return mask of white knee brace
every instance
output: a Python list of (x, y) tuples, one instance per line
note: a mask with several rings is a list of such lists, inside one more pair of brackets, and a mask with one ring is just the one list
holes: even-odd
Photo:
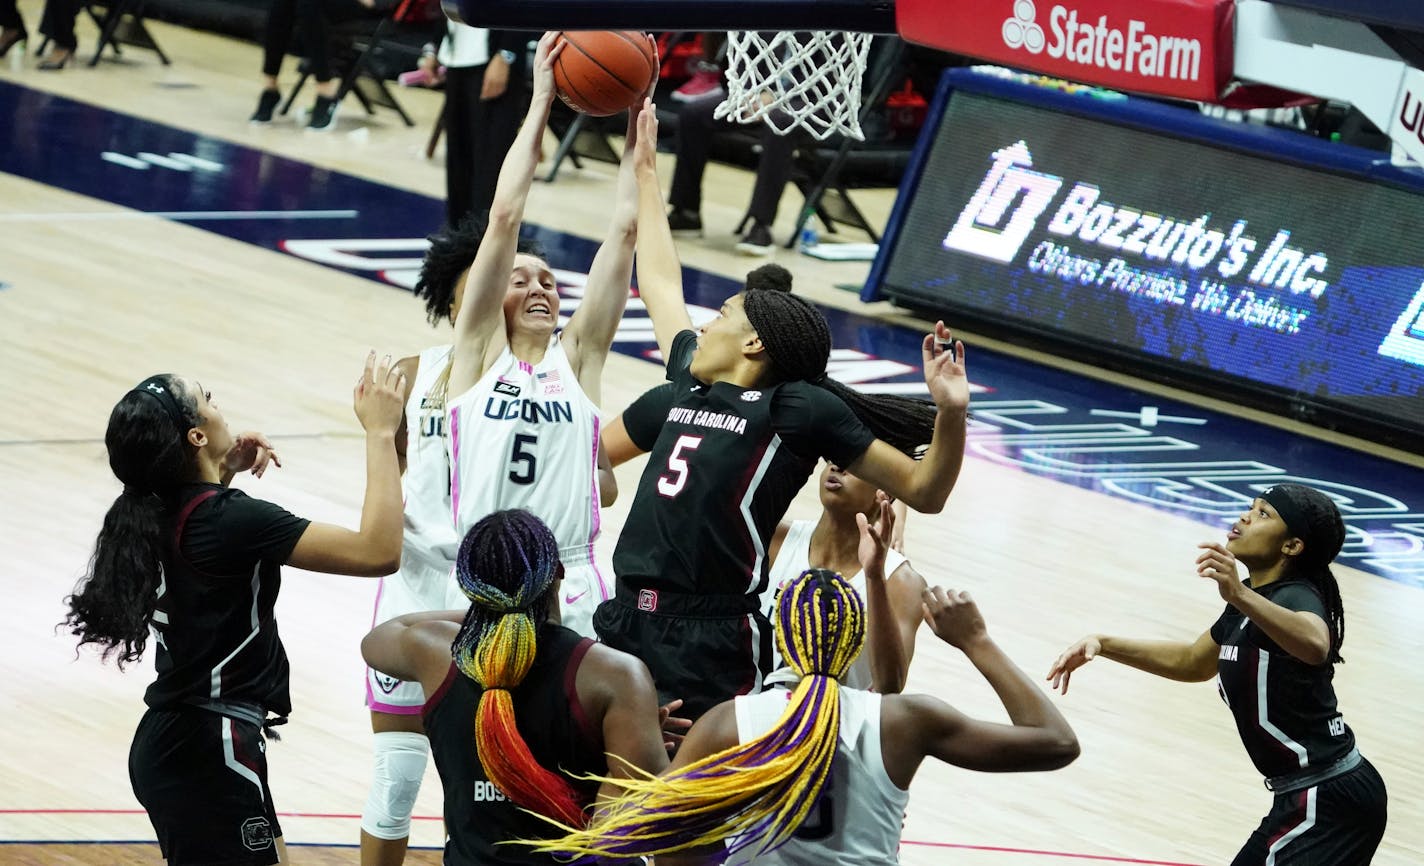
[(406, 732), (381, 732), (374, 735), (374, 775), (362, 817), (361, 827), (367, 833), (379, 839), (390, 840), (408, 838), (410, 831), (412, 810), (425, 772), (430, 745), (425, 735)]

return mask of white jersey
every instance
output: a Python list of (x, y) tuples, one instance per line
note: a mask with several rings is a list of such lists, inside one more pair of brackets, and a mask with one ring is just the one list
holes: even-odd
[(600, 498), (597, 467), (600, 425), (599, 409), (583, 392), (558, 336), (554, 335), (539, 365), (521, 362), (507, 347), (473, 387), (447, 403), (451, 456), (451, 508), (457, 530), (462, 534), (488, 514), (502, 509), (525, 508), (543, 520), (555, 536), (566, 571), (566, 605), (585, 599), (595, 603), (608, 597), (601, 578), (591, 577), (592, 587), (573, 587), (568, 582), (574, 569), (594, 569), (593, 546), (600, 529)]
[[(469, 604), (452, 575), (460, 540), (451, 515), (449, 462), (447, 454), (445, 417), (439, 400), (428, 397), (448, 363), (451, 346), (430, 347), (420, 353), (418, 366), (405, 411), (407, 429), (406, 468), (401, 480), (404, 500), (402, 553), (399, 571), (380, 580), (372, 626), (410, 612), (464, 608)], [(379, 711), (395, 713), (418, 713), (425, 699), (419, 683), (404, 683), (367, 668), (367, 705)]]
[[(793, 521), (772, 565), (767, 589), (762, 597), (762, 608), (773, 625), (776, 624), (776, 593), (778, 589), (810, 568), (810, 543), (817, 521)], [(871, 689), (872, 679), (868, 652), (863, 650), (841, 681), (844, 686), (856, 689)], [(889, 577), (908, 559), (892, 548), (886, 551), (885, 574)], [(866, 577), (862, 569), (848, 581), (863, 600), (865, 595)], [(781, 668), (784, 664), (778, 653), (773, 662), (773, 671)], [(784, 677), (776, 677), (777, 682)]]
[[(880, 866), (897, 863), (900, 838), (909, 792), (894, 786), (883, 765), (880, 731), (881, 695), (844, 687), (840, 691), (840, 730), (829, 785), (796, 835), (772, 853), (754, 859), (756, 866)], [(746, 743), (776, 726), (786, 708), (791, 692), (778, 688), (734, 699), (739, 742)], [(758, 846), (752, 844), (727, 864), (751, 864)]]

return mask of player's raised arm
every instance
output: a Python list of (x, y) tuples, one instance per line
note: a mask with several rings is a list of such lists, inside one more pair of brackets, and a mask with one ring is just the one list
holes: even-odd
[(934, 333), (926, 336), (923, 348), (926, 382), (937, 410), (930, 445), (918, 461), (884, 441), (877, 440), (847, 469), (853, 474), (873, 484), (905, 502), (907, 506), (923, 513), (939, 513), (954, 487), (961, 468), (966, 438), (966, 422), (969, 403), (969, 387), (962, 342), (955, 341), (943, 322), (937, 322)]
[(600, 403), (601, 369), (628, 301), (638, 226), (638, 186), (634, 170), (634, 154), (638, 136), (638, 110), (629, 109), (625, 147), (619, 170), (612, 214), (606, 237), (591, 265), (584, 299), (562, 334), (583, 391), (596, 403)]
[(940, 639), (962, 651), (994, 689), (1012, 721), (1009, 725), (981, 721), (967, 716), (929, 696), (908, 696), (886, 701), (881, 722), (893, 733), (905, 732), (909, 736), (893, 736), (887, 739), (896, 755), (887, 757), (887, 768), (897, 785), (909, 786), (908, 771), (916, 760), (905, 761), (903, 753), (913, 740), (920, 754), (973, 770), (999, 773), (1058, 769), (1076, 760), (1080, 750), (1075, 733), (1050, 699), (990, 638), (979, 610), (968, 593), (936, 587), (924, 591), (924, 618)]
[(890, 503), (882, 491), (877, 491), (878, 517), (873, 524), (862, 512), (856, 515), (860, 536), (858, 556), (864, 571), (867, 624), (865, 653), (869, 659), (872, 689), (883, 695), (903, 692), (914, 650), (916, 635), (921, 618), (922, 593), (926, 583), (908, 562), (904, 562), (891, 574), (885, 574), (886, 554), (897, 523)]
[(1186, 682), (1203, 682), (1216, 676), (1218, 648), (1209, 631), (1205, 632), (1193, 642), (1135, 639), (1093, 634), (1072, 644), (1054, 662), (1047, 676), (1053, 687), (1066, 695), (1073, 671), (1100, 656), (1164, 678)]
[(634, 167), (638, 190), (638, 221), (637, 272), (640, 295), (653, 322), (657, 342), (665, 360), (670, 356), (673, 339), (678, 333), (693, 327), (684, 299), (681, 268), (667, 219), (667, 209), (657, 172), (656, 151), (658, 126), (655, 108), (651, 100), (645, 99), (637, 121), (637, 141), (634, 151)]
[(474, 260), (465, 279), (463, 302), (455, 321), (455, 342), (450, 379), (450, 392), (457, 394), (467, 390), (482, 374), (490, 341), (505, 334), (502, 306), (517, 248), (520, 228), (554, 94), (553, 63), (563, 46), (554, 33), (546, 33), (540, 40), (535, 61), (534, 84), (530, 107), (523, 124), (501, 167), (486, 229)]

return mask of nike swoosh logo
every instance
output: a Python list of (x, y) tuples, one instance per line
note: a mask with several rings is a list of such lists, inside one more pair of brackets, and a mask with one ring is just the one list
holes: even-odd
[(574, 604), (580, 600), (583, 597), (588, 594), (588, 589), (575, 595), (571, 595), (565, 594), (564, 603), (568, 605)]

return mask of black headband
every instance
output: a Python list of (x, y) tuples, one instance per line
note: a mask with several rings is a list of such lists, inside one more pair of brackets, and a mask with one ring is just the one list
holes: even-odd
[(1278, 485), (1267, 489), (1258, 496), (1271, 505), (1285, 524), (1288, 532), (1291, 536), (1304, 539), (1309, 529), (1309, 521), (1302, 503), (1291, 495), (1289, 488)]
[(148, 378), (133, 388), (130, 393), (139, 393), (147, 395), (158, 402), (173, 422), (181, 437), (192, 425), (168, 383), (172, 377), (167, 374), (159, 374)]

